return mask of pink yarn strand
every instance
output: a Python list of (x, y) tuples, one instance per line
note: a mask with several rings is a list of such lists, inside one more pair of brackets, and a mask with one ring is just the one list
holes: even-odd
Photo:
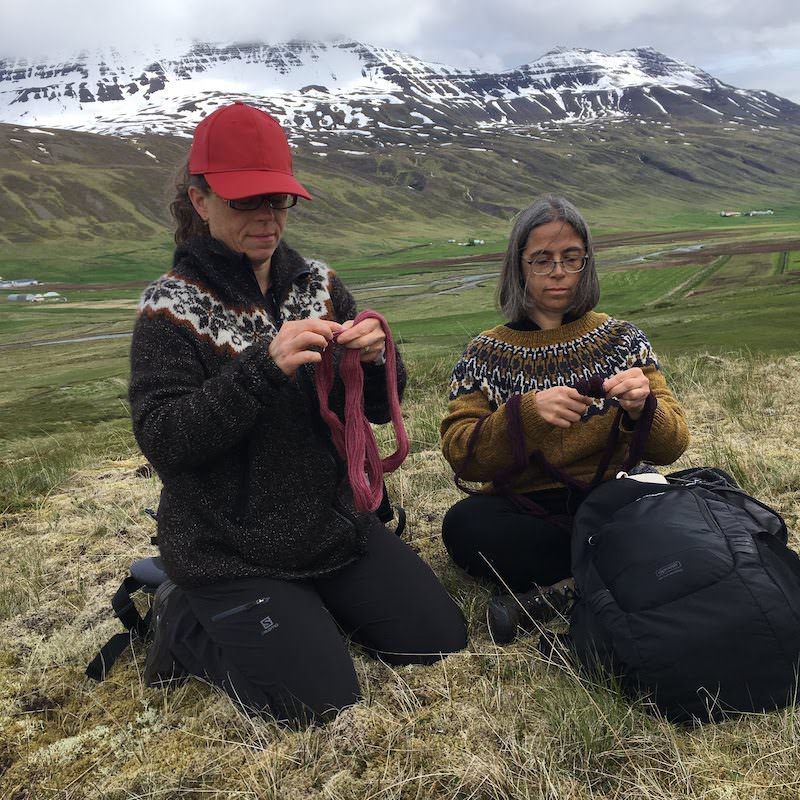
[(397, 385), (396, 350), (387, 321), (375, 311), (365, 309), (355, 318), (354, 325), (368, 318), (377, 319), (385, 332), (386, 386), (391, 418), (397, 446), (395, 452), (381, 460), (372, 428), (364, 413), (363, 373), (360, 361), (360, 350), (346, 348), (342, 354), (339, 369), (345, 391), (344, 424), (329, 407), (329, 396), (333, 383), (333, 347), (326, 348), (316, 372), (315, 380), (321, 415), (331, 431), (332, 440), (341, 457), (346, 461), (349, 482), (353, 491), (355, 506), (358, 511), (374, 512), (380, 504), (383, 492), (383, 475), (397, 469), (409, 453), (409, 440), (403, 423)]

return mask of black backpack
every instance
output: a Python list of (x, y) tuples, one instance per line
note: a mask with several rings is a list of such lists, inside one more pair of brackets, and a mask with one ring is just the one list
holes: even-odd
[[(158, 587), (168, 579), (160, 556), (137, 559), (131, 565), (129, 571), (112, 599), (111, 605), (115, 615), (126, 630), (111, 637), (101, 648), (86, 668), (86, 676), (100, 682), (105, 679), (109, 671), (119, 657), (134, 640), (147, 641), (152, 635), (152, 600)], [(374, 513), (387, 526), (397, 514), (397, 523), (393, 532), (399, 537), (403, 535), (406, 524), (406, 512), (402, 506), (392, 506), (385, 483), (384, 482), (382, 502)], [(142, 617), (133, 598), (140, 591), (148, 597), (146, 614)], [(144, 512), (157, 522), (157, 513), (147, 507)], [(157, 537), (153, 536), (150, 541), (153, 546), (158, 546)]]
[(685, 470), (668, 476), (668, 484), (644, 483), (628, 478), (608, 481), (592, 491), (576, 514), (572, 543), (572, 567), (580, 597), (573, 612), (569, 640), (573, 655), (588, 671), (601, 667), (615, 675), (623, 692), (648, 695), (665, 717), (675, 722), (720, 720), (730, 713), (770, 710), (794, 703), (800, 654), (800, 557), (787, 547), (787, 527), (779, 514), (742, 491), (730, 476), (718, 469)]

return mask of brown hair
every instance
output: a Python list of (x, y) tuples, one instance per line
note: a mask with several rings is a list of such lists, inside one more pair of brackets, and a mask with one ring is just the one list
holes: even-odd
[(585, 219), (575, 207), (563, 197), (549, 194), (538, 198), (518, 215), (510, 237), (498, 285), (498, 304), (506, 319), (515, 322), (527, 317), (531, 309), (531, 302), (526, 290), (524, 273), (522, 267), (521, 256), (531, 232), (535, 227), (556, 220), (569, 224), (582, 239), (587, 254), (587, 264), (580, 276), (569, 312), (575, 319), (597, 306), (600, 294), (595, 262), (595, 254), (592, 239)]
[(188, 188), (193, 185), (205, 194), (211, 191), (210, 187), (203, 175), (193, 175), (189, 173), (188, 156), (175, 172), (174, 181), (175, 194), (169, 205), (169, 210), (176, 224), (174, 240), (177, 245), (182, 244), (192, 237), (208, 234), (207, 224), (199, 215), (194, 208), (188, 194)]

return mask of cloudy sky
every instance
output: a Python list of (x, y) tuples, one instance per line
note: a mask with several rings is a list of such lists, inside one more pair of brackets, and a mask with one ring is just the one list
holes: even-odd
[(0, 0), (0, 57), (23, 55), (30, 57), (103, 45), (146, 47), (147, 42), (166, 42), (175, 37), (217, 42), (255, 40), (276, 43), (293, 38), (351, 37), (367, 43), (403, 50), (421, 58), (469, 68), (507, 69), (529, 62), (558, 45), (592, 48), (608, 52), (647, 45), (700, 67), (724, 81), (746, 89), (767, 89), (800, 103), (800, 2), (796, 0), (533, 0), (351, 0), (304, 0), (300, 2), (223, 2), (216, 0), (141, 0), (127, 4), (105, 0), (37, 0), (36, 4)]

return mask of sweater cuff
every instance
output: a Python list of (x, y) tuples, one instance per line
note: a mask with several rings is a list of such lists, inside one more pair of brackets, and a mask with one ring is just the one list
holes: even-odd
[(374, 362), (360, 362), (363, 369), (366, 375), (381, 375), (386, 365), (386, 361), (385, 356), (382, 356), (382, 360), (378, 360)]
[(653, 418), (649, 439), (651, 443), (657, 443), (665, 431), (669, 431), (671, 429), (670, 422), (664, 410), (661, 405), (657, 405)]
[(386, 359), (385, 350), (380, 353), (380, 355), (374, 361), (370, 362), (360, 362), (364, 365), (375, 366), (380, 367), (386, 365)]
[(383, 423), (389, 419), (389, 402), (386, 381), (386, 367), (370, 363), (361, 362), (364, 384), (363, 388), (365, 409), (368, 419), (373, 422)]
[(526, 444), (529, 449), (536, 449), (539, 445), (540, 437), (544, 435), (552, 426), (543, 419), (538, 410), (538, 406), (535, 399), (536, 391), (529, 391), (522, 395), (520, 403), (520, 408), (526, 440)]
[(268, 349), (268, 344), (258, 344), (250, 347), (241, 355), (239, 364), (244, 378), (247, 390), (260, 400), (266, 392), (276, 389), (289, 383), (290, 379), (278, 366), (269, 354)]

